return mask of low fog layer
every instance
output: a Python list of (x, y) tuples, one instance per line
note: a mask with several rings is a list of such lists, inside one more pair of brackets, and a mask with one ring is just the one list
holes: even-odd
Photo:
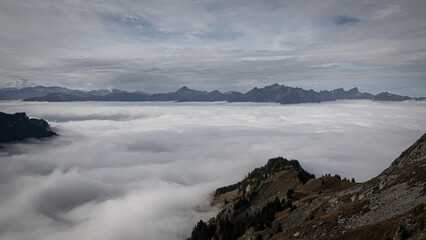
[(339, 173), (343, 177), (354, 178), (358, 181), (365, 181), (378, 174), (384, 169), (404, 150), (423, 134), (426, 128), (426, 102), (387, 103), (364, 101), (339, 101), (329, 103), (288, 105), (243, 103), (114, 103), (100, 102), (64, 103), (0, 102), (1, 112), (26, 112), (31, 117), (45, 118), (60, 136), (44, 140), (29, 140), (23, 143), (3, 144), (4, 148), (0, 150), (0, 239), (65, 239), (182, 239), (188, 237), (193, 226), (200, 218), (205, 219), (216, 214), (217, 209), (209, 207), (209, 195), (215, 188), (238, 181), (254, 168), (263, 165), (271, 157), (281, 156), (291, 159), (298, 159), (305, 169), (319, 176), (328, 173)]

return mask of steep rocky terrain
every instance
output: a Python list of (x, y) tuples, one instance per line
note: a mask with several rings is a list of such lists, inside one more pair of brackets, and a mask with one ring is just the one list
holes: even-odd
[(255, 170), (242, 181), (236, 184), (221, 188), (216, 191), (213, 203), (223, 208), (221, 212), (206, 223), (201, 221), (195, 226), (190, 239), (384, 239), (426, 239), (426, 232), (425, 228), (426, 214), (426, 134), (400, 155), (391, 165), (378, 176), (364, 183), (356, 183), (352, 180), (343, 179), (338, 175), (332, 176), (328, 175), (316, 178), (302, 169), (297, 161), (278, 158), (269, 160), (266, 166)]
[(8, 114), (0, 112), (0, 142), (4, 143), (9, 142), (20, 140), (31, 137), (36, 138), (40, 138), (49, 137), (57, 134), (51, 130), (48, 124), (45, 120), (41, 119), (28, 118), (26, 113), (22, 113)]

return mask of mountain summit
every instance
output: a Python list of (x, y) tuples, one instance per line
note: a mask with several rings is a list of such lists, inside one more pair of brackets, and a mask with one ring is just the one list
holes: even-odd
[(193, 229), (190, 239), (311, 239), (384, 239), (426, 239), (426, 134), (398, 157), (391, 165), (378, 176), (364, 183), (355, 183), (354, 178), (350, 181), (338, 175), (331, 176), (330, 174), (317, 178), (303, 170), (297, 161), (280, 158), (271, 159), (264, 167), (259, 168), (248, 174), (246, 178), (239, 183), (217, 189), (212, 203), (224, 209), (217, 215), (206, 222), (200, 220)]

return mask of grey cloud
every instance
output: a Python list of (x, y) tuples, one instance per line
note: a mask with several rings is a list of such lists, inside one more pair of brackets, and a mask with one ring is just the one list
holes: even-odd
[(337, 25), (350, 25), (358, 23), (360, 20), (357, 18), (350, 16), (340, 15), (338, 16), (333, 18), (334, 23)]
[[(424, 71), (412, 70), (425, 68), (425, 32), (424, 1), (414, 1), (401, 5), (396, 0), (384, 5), (377, 1), (344, 2), (331, 0), (321, 2), (307, 0), (298, 2), (274, 1), (193, 1), (128, 1), (118, 4), (114, 1), (86, 1), (84, 6), (74, 1), (2, 1), (1, 6), (0, 33), (2, 37), (0, 61), (0, 86), (55, 85), (84, 89), (105, 88), (109, 86), (149, 92), (159, 92), (177, 89), (183, 85), (193, 86), (203, 90), (232, 90), (245, 91), (253, 87), (277, 82), (295, 86), (322, 89), (356, 86), (367, 91), (392, 90), (396, 93), (418, 96), (425, 92)], [(353, 72), (325, 69), (314, 69), (309, 66), (332, 63), (350, 63), (362, 66), (384, 66), (375, 70), (364, 68)], [(237, 62), (246, 58), (269, 59), (271, 61)], [(285, 61), (270, 56), (294, 56)], [(148, 69), (160, 69), (153, 72)]]
[(103, 201), (114, 196), (113, 192), (118, 192), (119, 190), (102, 182), (87, 178), (74, 170), (69, 171), (64, 173), (52, 172), (46, 180), (46, 185), (40, 191), (38, 206), (38, 211), (50, 218), (56, 219), (60, 218), (61, 213), (69, 211), (74, 208), (95, 200), (99, 201)]
[(390, 4), (392, 5), (388, 5), (384, 8), (376, 11), (373, 15), (374, 18), (377, 19), (386, 19), (398, 16), (402, 12), (401, 7), (401, 6), (394, 4)]

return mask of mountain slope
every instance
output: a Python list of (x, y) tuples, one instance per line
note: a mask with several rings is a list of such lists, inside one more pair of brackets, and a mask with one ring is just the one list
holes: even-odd
[[(298, 178), (302, 168), (291, 166), (283, 159), (278, 160), (284, 165), (277, 170), (261, 175), (261, 180), (248, 177), (241, 182), (224, 188), (220, 188), (216, 191), (214, 204), (222, 204), (223, 210), (214, 218), (210, 219), (208, 223), (201, 221), (195, 226), (190, 239), (385, 239), (425, 239), (426, 205), (426, 133), (399, 157), (384, 171), (378, 176), (366, 182), (361, 184), (346, 180), (337, 175), (333, 176), (325, 176), (315, 179), (308, 177), (306, 182)], [(247, 183), (253, 184), (251, 188), (247, 188)]]

